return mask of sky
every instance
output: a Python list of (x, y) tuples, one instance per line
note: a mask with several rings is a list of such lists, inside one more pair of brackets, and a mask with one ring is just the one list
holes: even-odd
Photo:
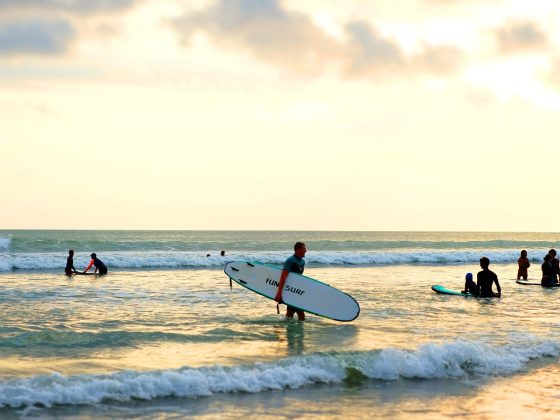
[(560, 203), (556, 187), (560, 166), (557, 149), (560, 132), (560, 3), (556, 0), (346, 0), (299, 1), (287, 0), (0, 0), (0, 229), (174, 229), (560, 231), (556, 209)]

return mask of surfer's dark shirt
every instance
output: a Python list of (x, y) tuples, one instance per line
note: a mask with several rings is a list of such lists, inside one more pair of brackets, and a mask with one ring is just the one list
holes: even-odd
[(73, 263), (73, 257), (68, 255), (67, 262), (65, 269), (68, 270), (75, 270)]
[(92, 264), (98, 269), (99, 273), (100, 274), (107, 274), (108, 271), (106, 265), (99, 259), (98, 258), (94, 258), (90, 264), (90, 267)]
[(544, 287), (552, 287), (555, 282), (556, 276), (556, 271), (554, 265), (549, 262), (544, 262), (541, 266), (542, 272), (542, 276), (541, 285)]
[(492, 290), (492, 284), (496, 282), (498, 293), (501, 293), (501, 288), (499, 284), (498, 278), (496, 274), (488, 269), (484, 269), (484, 270), (477, 273), (477, 287), (479, 292), (478, 295), (483, 298), (488, 297), (494, 297), (494, 294)]
[(305, 261), (303, 258), (299, 258), (294, 255), (296, 254), (294, 254), (285, 261), (283, 268), (285, 270), (289, 270), (287, 271), (302, 274), (304, 271)]

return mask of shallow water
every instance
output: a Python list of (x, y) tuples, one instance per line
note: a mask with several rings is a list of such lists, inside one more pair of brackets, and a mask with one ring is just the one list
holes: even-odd
[[(459, 289), (466, 266), (311, 267), (305, 272), (353, 295), (361, 304), (361, 316), (353, 323), (340, 323), (309, 315), (307, 322), (287, 321), (277, 314), (274, 303), (235, 285), (230, 291), (228, 280), (221, 270), (118, 271), (99, 278), (75, 276), (71, 280), (57, 273), (11, 273), (0, 276), (0, 337), (0, 403), (6, 413), (98, 416), (171, 414), (212, 415), (217, 404), (233, 417), (255, 414), (298, 416), (321, 414), (330, 416), (369, 415), (372, 406), (379, 416), (404, 416), (415, 413), (454, 415), (474, 411), (472, 400), (486, 400), (484, 410), (474, 412), (486, 415), (520, 414), (510, 410), (511, 391), (527, 383), (536, 384), (522, 400), (537, 400), (518, 409), (545, 415), (558, 401), (560, 339), (556, 314), (558, 291), (517, 285), (509, 278), (512, 265), (498, 265), (493, 268), (502, 279), (503, 299), (484, 300), (436, 295), (429, 286), (438, 283)], [(55, 408), (33, 411), (29, 407), (61, 405)], [(493, 391), (492, 401), (486, 401), (487, 388)], [(296, 392), (277, 392), (296, 387)]]
[(1, 417), (180, 417), (187, 416), (208, 417), (383, 417), (402, 418), (419, 415), (440, 418), (471, 415), (496, 418), (558, 417), (560, 404), (560, 321), (556, 315), (560, 290), (515, 284), (516, 264), (491, 264), (501, 281), (502, 299), (476, 299), (434, 294), (429, 287), (435, 283), (460, 290), (466, 271), (477, 272), (477, 264), (393, 264), (356, 266), (309, 264), (305, 273), (352, 294), (362, 306), (360, 316), (352, 323), (341, 323), (310, 315), (304, 323), (286, 320), (276, 313), (275, 303), (234, 284), (231, 291), (228, 279), (220, 268), (110, 268), (109, 276), (65, 276), (57, 270), (8, 270), (0, 275), (0, 408)]

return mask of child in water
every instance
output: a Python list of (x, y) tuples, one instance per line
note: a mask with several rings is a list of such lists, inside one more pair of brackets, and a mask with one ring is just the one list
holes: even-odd
[(528, 276), (528, 270), (526, 270), (530, 267), (530, 263), (528, 258), (527, 257), (527, 252), (526, 250), (522, 250), (520, 256), (518, 260), (518, 264), (519, 268), (518, 269), (517, 280), (521, 280), (520, 279), (522, 276), (524, 280), (527, 280)]
[(478, 294), (477, 284), (473, 281), (473, 274), (471, 273), (467, 273), (465, 279), (465, 289), (460, 292), (464, 294), (465, 294), (469, 293), (474, 296), (477, 296)]

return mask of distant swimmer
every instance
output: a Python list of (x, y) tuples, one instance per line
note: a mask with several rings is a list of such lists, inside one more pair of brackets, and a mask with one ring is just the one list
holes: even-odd
[(222, 257), (225, 256), (225, 252), (223, 249), (220, 254)]
[(474, 282), (472, 273), (467, 273), (465, 277), (465, 285), (464, 290), (461, 291), (461, 293), (465, 294), (469, 293), (474, 296), (478, 296), (478, 293), (477, 284)]
[(520, 280), (521, 276), (524, 280), (527, 280), (528, 276), (528, 268), (530, 267), (530, 263), (528, 258), (527, 256), (527, 252), (526, 250), (522, 250), (520, 256), (518, 260), (518, 269), (517, 280)]
[[(486, 257), (482, 257), (480, 260), (480, 265), (483, 270), (477, 273), (477, 288), (478, 296), (482, 298), (493, 297), (501, 297), (501, 288), (498, 279), (497, 275), (489, 269), (490, 260)], [(497, 289), (497, 293), (493, 293), (492, 286), (495, 282)]]
[[(302, 274), (304, 270), (305, 262), (304, 258), (306, 253), (306, 245), (302, 242), (297, 242), (294, 246), (294, 254), (285, 261), (279, 282), (278, 290), (274, 300), (282, 304), (282, 294), (288, 274), (291, 272)], [(287, 305), (286, 318), (293, 318), (294, 314), (297, 313), (299, 321), (305, 321), (305, 312), (303, 311)]]
[(545, 260), (541, 266), (542, 272), (542, 278), (541, 283), (542, 287), (554, 287), (556, 280), (556, 274), (555, 269), (553, 263), (553, 257), (549, 252), (543, 259)]
[(72, 274), (77, 273), (77, 271), (74, 267), (73, 258), (74, 254), (74, 250), (69, 250), (69, 256), (67, 257), (67, 261), (65, 269), (65, 272), (66, 276), (72, 276)]
[(98, 270), (100, 275), (106, 275), (108, 271), (106, 265), (99, 259), (97, 257), (95, 253), (91, 253), (91, 260), (88, 266), (81, 274), (85, 274), (92, 266), (95, 266), (95, 271), (93, 272), (97, 274)]
[(558, 277), (560, 274), (560, 260), (556, 257), (557, 253), (555, 249), (550, 249), (549, 251), (549, 255), (551, 255), (552, 259), (551, 258), (551, 263), (554, 269), (554, 275), (553, 282), (554, 284), (558, 283)]

